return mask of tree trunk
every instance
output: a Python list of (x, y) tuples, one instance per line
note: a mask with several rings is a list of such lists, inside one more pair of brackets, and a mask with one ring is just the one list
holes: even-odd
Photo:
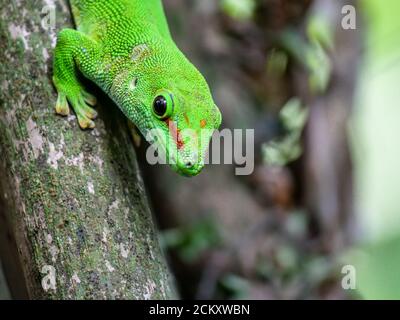
[[(159, 299), (175, 297), (168, 269), (160, 248), (131, 139), (127, 129), (126, 121), (113, 103), (102, 92), (95, 92), (99, 99), (99, 118), (93, 131), (81, 131), (74, 115), (64, 118), (55, 115), (54, 110), (56, 95), (51, 82), (52, 54), (58, 30), (64, 27), (72, 27), (67, 1), (39, 0), (13, 1), (2, 4), (0, 27), (0, 252), (12, 295), (17, 298), (52, 299)], [(57, 28), (46, 28), (46, 23), (51, 21), (51, 15), (44, 15), (54, 4)]]

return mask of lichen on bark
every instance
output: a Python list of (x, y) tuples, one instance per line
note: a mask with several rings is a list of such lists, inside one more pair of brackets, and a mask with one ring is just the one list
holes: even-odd
[[(57, 30), (72, 24), (67, 3), (63, 1), (41, 0), (24, 1), (14, 1), (3, 4), (0, 13), (0, 137), (0, 201), (1, 231), (10, 237), (1, 237), (0, 250), (7, 274), (13, 273), (5, 255), (10, 252), (9, 242), (15, 244), (15, 253), (18, 269), (22, 272), (27, 295), (31, 298), (73, 299), (162, 299), (175, 297), (167, 265), (160, 249), (131, 139), (123, 116), (109, 99), (95, 88), (91, 87), (99, 98), (99, 118), (93, 131), (81, 131), (74, 115), (64, 118), (54, 115), (56, 93), (51, 83), (52, 55)], [(45, 29), (43, 25), (43, 9), (47, 6), (54, 6), (56, 11), (56, 28)], [(14, 295), (22, 295), (20, 291)]]

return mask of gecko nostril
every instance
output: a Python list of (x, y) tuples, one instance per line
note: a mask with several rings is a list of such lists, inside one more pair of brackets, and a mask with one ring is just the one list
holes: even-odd
[(186, 168), (189, 168), (193, 167), (193, 163), (190, 161), (189, 161), (185, 163)]

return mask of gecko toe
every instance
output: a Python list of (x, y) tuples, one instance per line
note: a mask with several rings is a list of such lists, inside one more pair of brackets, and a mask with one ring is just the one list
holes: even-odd
[(85, 102), (89, 105), (91, 106), (95, 106), (97, 104), (97, 100), (95, 96), (83, 90), (82, 89), (81, 93), (83, 97)]
[(86, 117), (79, 115), (78, 116), (78, 121), (81, 128), (82, 129), (91, 129), (95, 128), (95, 122)]
[(66, 95), (62, 94), (58, 94), (58, 96), (55, 109), (56, 113), (63, 116), (68, 116), (70, 113), (70, 109), (67, 100)]
[(92, 129), (96, 126), (93, 120), (97, 118), (98, 114), (93, 108), (88, 105), (83, 95), (82, 94), (74, 95), (68, 95), (63, 93), (59, 93), (58, 96), (56, 105), (55, 109), (56, 113), (67, 117), (70, 113), (70, 106), (72, 107), (77, 116), (79, 125), (83, 129)]

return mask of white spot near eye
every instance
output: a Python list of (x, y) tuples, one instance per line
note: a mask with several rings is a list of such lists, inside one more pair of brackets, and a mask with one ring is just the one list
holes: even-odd
[(132, 51), (131, 58), (133, 62), (136, 62), (143, 58), (147, 55), (149, 54), (149, 47), (145, 44), (140, 44), (136, 46), (132, 49)]
[(135, 77), (129, 84), (129, 90), (133, 90), (132, 91), (136, 89), (137, 85), (137, 81), (138, 81)]

